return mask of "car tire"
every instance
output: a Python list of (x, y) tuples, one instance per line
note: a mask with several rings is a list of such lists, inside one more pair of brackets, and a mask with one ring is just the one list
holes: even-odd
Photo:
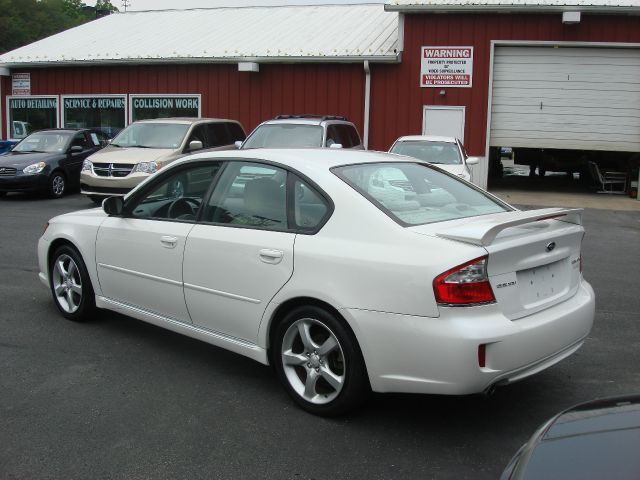
[(315, 306), (302, 306), (290, 311), (276, 327), (272, 348), (274, 366), (279, 379), (289, 394), (297, 404), (310, 413), (321, 416), (335, 416), (343, 414), (353, 409), (364, 401), (370, 390), (365, 364), (355, 336), (342, 320), (325, 310)]
[(51, 258), (49, 269), (49, 283), (54, 302), (63, 316), (71, 321), (86, 321), (92, 318), (96, 310), (94, 293), (89, 275), (80, 254), (71, 245), (63, 245), (55, 250)]
[(52, 198), (60, 198), (65, 194), (66, 190), (66, 179), (64, 175), (59, 171), (54, 171), (49, 178), (48, 183), (48, 195)]

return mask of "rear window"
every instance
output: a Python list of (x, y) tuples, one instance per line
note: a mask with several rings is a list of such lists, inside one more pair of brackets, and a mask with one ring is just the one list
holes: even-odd
[(360, 164), (333, 168), (335, 174), (401, 225), (411, 226), (510, 211), (509, 207), (494, 200), (481, 191), (462, 182), (453, 177), (422, 164), (414, 163), (393, 163)]
[(395, 143), (390, 152), (397, 154), (409, 156), (434, 164), (456, 165), (462, 162), (457, 143), (426, 141), (400, 141)]
[(243, 148), (316, 148), (322, 146), (323, 135), (323, 131), (322, 127), (311, 125), (285, 124), (267, 124), (260, 126), (252, 133), (243, 146)]

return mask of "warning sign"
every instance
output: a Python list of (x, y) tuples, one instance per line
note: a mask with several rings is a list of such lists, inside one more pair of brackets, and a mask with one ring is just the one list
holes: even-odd
[(473, 60), (473, 47), (444, 47), (429, 46), (421, 48), (421, 64), (420, 87), (472, 87)]
[(13, 73), (11, 77), (12, 77), (12, 95), (16, 96), (19, 95), (31, 95), (31, 88), (30, 73)]

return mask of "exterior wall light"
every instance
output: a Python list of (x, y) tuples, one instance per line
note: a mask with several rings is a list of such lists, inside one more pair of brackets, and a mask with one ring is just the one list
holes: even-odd
[(259, 72), (259, 64), (254, 62), (239, 62), (238, 65), (238, 71), (241, 72)]
[(439, 91), (439, 95), (441, 96), (445, 96), (446, 95), (446, 91), (443, 89)]
[(562, 23), (565, 24), (576, 24), (580, 23), (581, 18), (581, 14), (578, 10), (577, 12), (563, 12), (562, 17)]

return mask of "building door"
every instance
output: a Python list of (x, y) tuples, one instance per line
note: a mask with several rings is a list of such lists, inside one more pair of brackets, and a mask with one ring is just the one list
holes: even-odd
[(424, 106), (423, 115), (423, 135), (431, 135), (455, 137), (464, 143), (465, 106)]

